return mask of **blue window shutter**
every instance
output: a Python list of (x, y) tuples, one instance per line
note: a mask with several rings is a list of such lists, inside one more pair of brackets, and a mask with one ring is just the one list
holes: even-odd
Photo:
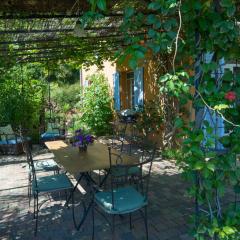
[(212, 134), (208, 134), (206, 129), (204, 125), (203, 127), (204, 137), (203, 145), (205, 146), (207, 140), (211, 140), (213, 142), (213, 146), (209, 147), (215, 149), (224, 149), (223, 145), (219, 142), (218, 138), (220, 138), (224, 136), (225, 135), (224, 122), (222, 117), (218, 114), (211, 110), (206, 107), (204, 109), (204, 115), (203, 120), (208, 122), (209, 124), (209, 128), (210, 126), (213, 130)]
[(116, 110), (120, 110), (120, 76), (119, 72), (117, 72), (113, 74), (113, 79), (114, 95), (114, 109)]
[(134, 72), (134, 107), (137, 108), (142, 108), (144, 103), (143, 94), (144, 88), (143, 90), (144, 84), (144, 83), (143, 67), (139, 68), (137, 68)]
[(212, 61), (213, 53), (208, 52), (204, 54), (204, 62), (206, 63), (210, 63)]
[[(207, 139), (211, 139), (214, 143), (214, 148), (217, 149), (224, 149), (223, 145), (219, 142), (218, 138), (224, 137), (225, 133), (225, 128), (224, 121), (222, 117), (222, 116), (211, 110), (206, 107), (204, 109), (204, 115), (203, 120), (208, 121), (209, 125), (213, 130), (213, 134), (216, 137), (212, 137), (210, 133), (210, 136), (204, 128), (204, 133), (205, 139), (203, 142), (204, 146), (207, 140)], [(221, 58), (218, 63), (219, 65), (217, 70), (212, 72), (211, 77), (215, 78), (217, 80), (217, 84), (220, 88), (221, 84), (221, 79), (224, 74), (224, 68), (225, 62), (224, 58)], [(204, 61), (205, 63), (209, 63), (212, 61), (213, 53), (209, 53), (204, 54)], [(217, 76), (216, 74), (217, 71)]]

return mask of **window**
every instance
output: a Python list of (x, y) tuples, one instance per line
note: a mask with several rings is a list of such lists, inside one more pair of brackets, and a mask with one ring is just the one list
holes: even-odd
[(126, 93), (127, 97), (127, 103), (129, 108), (134, 108), (134, 72), (128, 72), (126, 76), (126, 80), (127, 86), (126, 90), (128, 91)]
[(118, 73), (113, 74), (114, 99), (114, 107), (119, 110), (122, 109), (133, 109), (135, 110), (142, 109), (143, 105), (143, 79), (144, 75), (143, 74), (143, 68), (141, 67), (142, 68), (138, 68), (133, 71), (129, 72), (125, 72), (125, 71), (120, 74)]

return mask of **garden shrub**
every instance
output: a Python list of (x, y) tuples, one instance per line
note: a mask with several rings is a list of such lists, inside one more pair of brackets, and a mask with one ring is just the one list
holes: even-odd
[(88, 77), (89, 82), (91, 82), (90, 86), (84, 88), (83, 95), (81, 112), (82, 114), (80, 119), (81, 123), (93, 133), (97, 135), (103, 135), (109, 132), (111, 128), (109, 123), (113, 117), (113, 113), (111, 105), (112, 103), (112, 97), (110, 94), (110, 90), (106, 79), (103, 74), (94, 74)]
[(42, 80), (41, 67), (37, 64), (27, 64), (21, 67), (19, 65), (11, 68), (2, 75), (0, 79), (0, 123), (3, 124), (10, 123), (13, 127), (17, 127), (21, 126), (30, 130), (34, 138), (38, 138), (39, 113), (43, 102), (43, 97), (46, 88), (46, 84)]
[(51, 84), (51, 101), (56, 105), (56, 109), (58, 113), (61, 117), (65, 119), (67, 118), (67, 114), (72, 111), (75, 110), (79, 111), (80, 110), (79, 105), (81, 101), (81, 92), (82, 90), (78, 82), (74, 84), (60, 84), (62, 85), (56, 84)]

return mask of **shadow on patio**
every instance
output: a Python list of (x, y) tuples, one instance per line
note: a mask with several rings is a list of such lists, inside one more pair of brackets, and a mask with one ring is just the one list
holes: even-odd
[[(188, 234), (187, 222), (190, 214), (193, 208), (193, 204), (185, 195), (186, 189), (186, 185), (181, 178), (180, 174), (175, 166), (174, 161), (164, 160), (158, 160), (154, 162), (152, 176), (150, 183), (148, 216), (149, 222), (150, 240), (184, 240), (189, 239)], [(27, 189), (27, 172), (26, 163), (23, 162), (24, 156), (14, 157), (6, 157), (2, 156), (0, 159), (0, 179), (1, 183), (0, 192), (0, 239), (34, 239), (34, 234), (33, 205), (29, 210), (28, 206)], [(42, 207), (40, 213), (38, 234), (36, 239), (59, 239), (73, 239), (90, 240), (92, 227), (90, 214), (80, 231), (76, 231), (73, 224), (71, 209), (64, 208), (64, 199), (60, 201), (48, 201)], [(145, 240), (145, 234), (144, 224), (140, 214), (136, 214), (132, 217), (136, 219), (133, 223), (134, 228), (130, 232), (129, 225), (129, 216), (117, 218), (117, 223), (116, 230), (117, 240)], [(111, 240), (110, 229), (106, 221), (96, 213), (96, 225), (95, 227), (97, 240)], [(82, 197), (77, 192), (76, 200)], [(37, 155), (36, 158), (43, 158), (44, 155)], [(80, 213), (80, 207), (76, 210)]]

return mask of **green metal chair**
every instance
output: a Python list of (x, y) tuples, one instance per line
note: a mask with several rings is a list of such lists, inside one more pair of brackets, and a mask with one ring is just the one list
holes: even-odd
[[(58, 174), (39, 177), (37, 177), (36, 173), (35, 166), (29, 146), (26, 146), (29, 158), (29, 162), (31, 171), (32, 179), (32, 191), (34, 199), (34, 219), (36, 220), (34, 233), (36, 237), (38, 225), (38, 214), (40, 209), (39, 204), (39, 194), (43, 194), (66, 191), (71, 191), (73, 190), (73, 186), (66, 174)], [(72, 203), (74, 203), (73, 191), (72, 194)]]
[[(33, 164), (34, 166), (35, 172), (53, 172), (54, 174), (58, 174), (60, 169), (60, 168), (56, 162), (52, 159), (48, 159), (44, 160), (33, 160)], [(30, 205), (32, 189), (32, 178), (33, 180), (32, 173), (31, 160), (32, 156), (31, 151), (28, 150), (29, 148), (28, 142), (24, 141), (24, 137), (22, 137), (23, 147), (24, 151), (26, 154), (28, 166), (28, 189), (29, 207)]]
[(43, 132), (40, 129), (40, 143), (43, 144), (47, 141), (61, 140), (65, 139), (65, 134), (64, 125), (59, 117), (53, 117), (51, 118), (47, 118), (46, 121)]
[[(134, 165), (123, 165), (120, 155), (113, 154), (109, 146), (109, 154), (110, 168), (109, 172), (110, 176), (110, 189), (101, 191), (99, 190), (95, 192), (94, 197), (92, 209), (92, 218), (93, 224), (92, 239), (94, 239), (95, 233), (94, 225), (95, 215), (95, 209), (107, 220), (104, 214), (110, 214), (112, 217), (111, 221), (112, 222), (108, 221), (111, 227), (112, 225), (112, 235), (114, 240), (115, 234), (115, 226), (114, 228), (116, 214), (121, 216), (128, 214), (130, 221), (130, 228), (132, 228), (132, 213), (137, 211), (141, 211), (144, 220), (146, 231), (146, 239), (148, 239), (147, 209), (148, 201), (148, 188), (150, 175), (152, 166), (152, 162), (154, 158), (156, 147), (154, 146), (151, 150), (147, 150), (143, 149), (140, 159), (139, 163)], [(115, 170), (123, 172), (126, 174), (115, 174)], [(132, 172), (135, 167), (139, 171)], [(130, 176), (133, 181), (129, 181), (129, 176)], [(117, 165), (113, 164), (114, 160)]]
[(126, 130), (126, 127), (127, 125), (117, 120), (113, 122), (112, 123), (112, 127), (113, 133), (111, 137), (110, 135), (110, 139), (111, 143), (110, 143), (112, 148), (120, 149), (121, 152), (123, 149), (124, 142)]
[[(137, 150), (138, 151), (132, 152), (127, 152), (131, 155), (133, 154), (139, 156), (140, 158), (139, 157), (140, 163), (144, 153), (145, 156), (147, 152), (147, 151), (151, 151), (152, 149), (156, 148), (156, 143), (151, 143), (153, 142), (149, 141), (147, 137), (142, 137), (138, 142), (136, 146), (138, 147)], [(111, 174), (115, 176), (116, 177), (120, 177), (125, 175), (126, 174), (125, 169), (121, 167), (122, 163), (120, 156), (115, 159), (117, 161), (112, 169), (112, 170)], [(129, 177), (130, 177), (137, 174), (141, 174), (142, 169), (137, 166), (131, 166), (133, 167), (129, 167), (128, 171)], [(121, 149), (122, 151), (123, 153), (123, 149)], [(119, 167), (118, 167), (119, 165), (121, 166)]]
[[(3, 154), (10, 155), (8, 154), (18, 155), (23, 153), (23, 141), (21, 137), (19, 132), (14, 131), (11, 125), (9, 124), (3, 124), (5, 125), (0, 125), (0, 152)], [(31, 146), (31, 139), (30, 137), (26, 137), (25, 136), (24, 141), (28, 141)]]

